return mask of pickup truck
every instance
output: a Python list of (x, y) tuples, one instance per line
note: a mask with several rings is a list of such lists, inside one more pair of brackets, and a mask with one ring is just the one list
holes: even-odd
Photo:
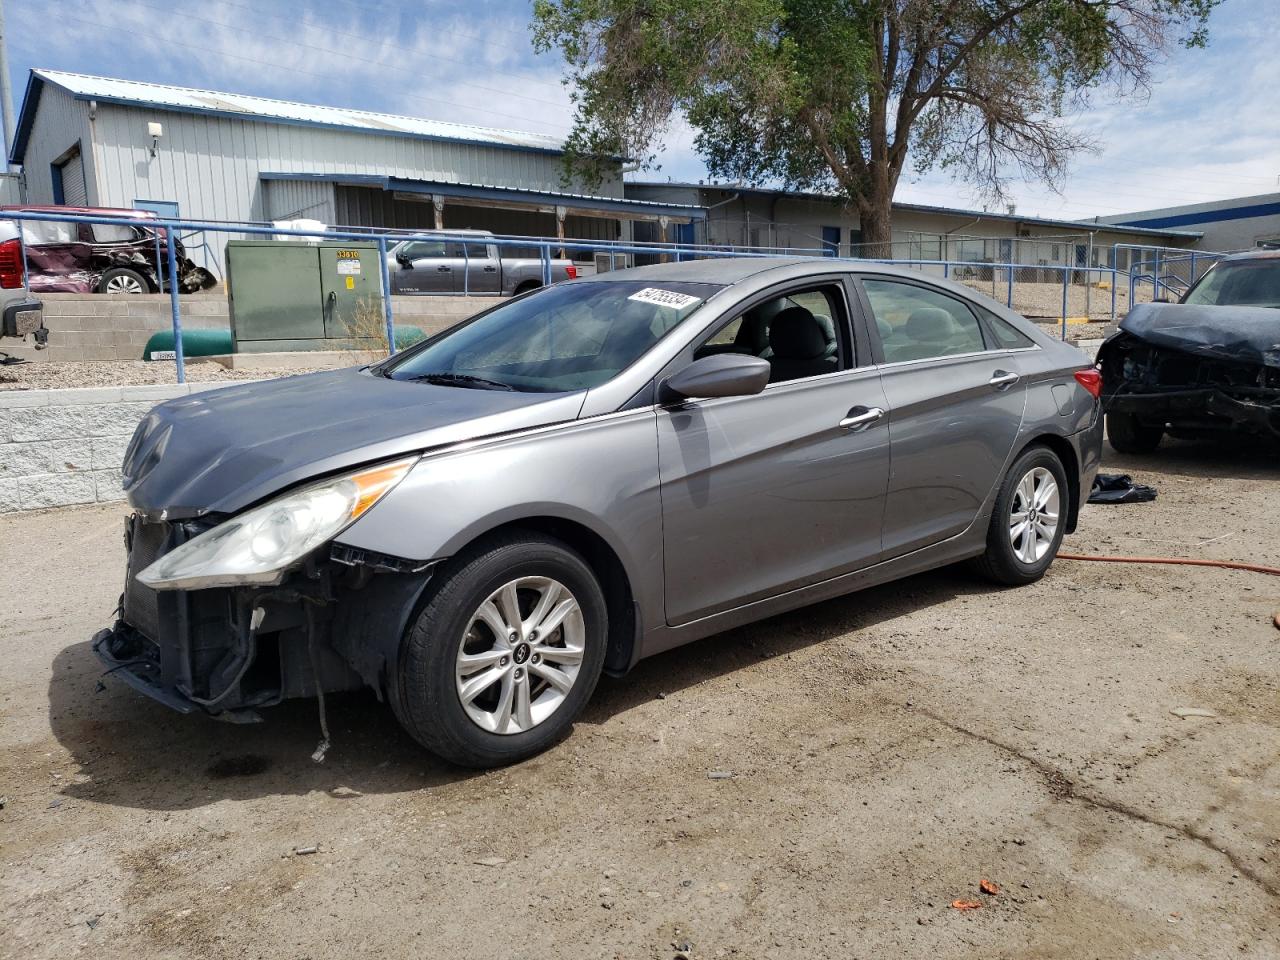
[[(34, 337), (36, 349), (43, 349), (47, 343), (48, 331), (43, 324), (43, 306), (40, 301), (32, 299), (27, 286), (22, 244), (18, 226), (12, 221), (0, 221), (0, 344), (7, 338), (24, 339), (29, 335)], [(23, 361), (0, 351), (0, 364), (18, 363)]]
[[(460, 230), (449, 232), (453, 236), (475, 236), (475, 241), (463, 242), (456, 240), (407, 240), (390, 247), (387, 255), (391, 289), (394, 294), (449, 294), (510, 295), (521, 294), (543, 285), (543, 262), (538, 258), (504, 258), (498, 245), (487, 241), (493, 235), (485, 231)], [(569, 260), (553, 259), (551, 263), (551, 282), (576, 278), (577, 270)]]

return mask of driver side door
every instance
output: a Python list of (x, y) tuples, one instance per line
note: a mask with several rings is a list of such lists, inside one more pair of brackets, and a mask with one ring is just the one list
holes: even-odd
[(403, 245), (396, 252), (395, 263), (390, 266), (393, 292), (399, 294), (452, 293), (454, 289), (454, 276), (453, 261), (449, 257), (448, 245), (443, 241), (414, 241)]
[[(707, 353), (739, 352), (770, 359), (775, 377), (760, 395), (696, 400), (657, 411), (667, 623), (676, 626), (867, 566), (878, 561), (889, 461), (887, 402), (868, 351), (854, 348), (850, 288), (840, 275), (777, 288), (746, 303), (740, 313), (711, 332), (671, 366), (675, 369)], [(766, 333), (764, 347), (750, 326), (763, 316), (778, 319), (777, 300), (789, 301), (788, 312), (804, 311), (820, 326), (829, 319), (835, 341), (830, 365), (815, 353), (811, 367), (771, 356), (783, 338)]]

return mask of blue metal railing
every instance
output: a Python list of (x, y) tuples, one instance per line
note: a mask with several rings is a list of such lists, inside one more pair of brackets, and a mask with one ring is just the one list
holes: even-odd
[[(500, 251), (514, 248), (537, 249), (543, 285), (552, 282), (552, 250), (608, 253), (610, 269), (616, 269), (618, 257), (645, 256), (681, 260), (706, 258), (800, 256), (864, 264), (873, 263), (941, 272), (942, 278), (951, 278), (958, 272), (969, 273), (958, 280), (973, 280), (975, 273), (985, 285), (988, 275), (994, 292), (996, 283), (1003, 283), (1004, 304), (1012, 309), (1016, 277), (1021, 270), (1043, 285), (1045, 276), (1056, 277), (1061, 286), (1061, 335), (1066, 339), (1070, 289), (1073, 283), (1091, 282), (1091, 278), (1110, 279), (1112, 290), (1111, 317), (1115, 320), (1115, 291), (1119, 278), (1114, 251), (1110, 267), (932, 259), (830, 258), (824, 248), (741, 247), (664, 242), (581, 240), (546, 237), (512, 237), (443, 230), (404, 231), (369, 228), (327, 228), (322, 232), (282, 228), (270, 224), (96, 215), (69, 216), (48, 212), (4, 211), (3, 218), (16, 221), (46, 221), (135, 226), (165, 232), (156, 242), (165, 244), (164, 272), (170, 277), (177, 277), (176, 237), (179, 231), (296, 238), (309, 240), (376, 241), (380, 260), (380, 281), (383, 304), (383, 317), (389, 352), (395, 353), (391, 281), (387, 258), (390, 246), (409, 240), (459, 242), (464, 256), (462, 295), (471, 295), (468, 244), (481, 243), (496, 246)], [(182, 337), (182, 320), (178, 283), (169, 282), (168, 289), (178, 382), (185, 382), (185, 359)]]

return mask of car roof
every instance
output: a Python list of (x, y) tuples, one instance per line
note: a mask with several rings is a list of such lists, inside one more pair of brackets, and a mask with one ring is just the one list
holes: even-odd
[[(830, 261), (817, 258), (796, 258), (731, 256), (670, 263), (654, 264), (598, 274), (585, 278), (584, 282), (598, 282), (612, 279), (699, 282), (729, 285), (772, 269), (796, 265), (814, 264), (818, 267), (812, 272), (830, 271)], [(825, 271), (821, 265), (826, 262)]]
[[(735, 256), (649, 265), (611, 272), (598, 273), (575, 282), (606, 282), (610, 280), (681, 281), (732, 285), (775, 270), (777, 280), (789, 280), (812, 275), (828, 275), (834, 272), (872, 273), (927, 280), (945, 287), (954, 288), (953, 284), (941, 278), (924, 274), (920, 269), (883, 262), (845, 258), (832, 258), (817, 255), (805, 257), (761, 257)], [(973, 293), (967, 287), (964, 292)]]
[(1280, 249), (1262, 249), (1232, 254), (1225, 257), (1220, 262), (1230, 262), (1242, 260), (1269, 259), (1280, 259)]
[(96, 215), (126, 216), (132, 218), (145, 218), (154, 219), (158, 217), (154, 211), (128, 208), (106, 208), (59, 205), (37, 205), (19, 204), (0, 206), (0, 210), (37, 213), (60, 213)]

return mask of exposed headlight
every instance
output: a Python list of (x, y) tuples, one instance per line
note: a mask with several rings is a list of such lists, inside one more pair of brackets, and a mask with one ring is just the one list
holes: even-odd
[(199, 589), (214, 587), (279, 583), (287, 569), (317, 547), (334, 537), (370, 508), (405, 476), (418, 458), (414, 457), (339, 477), (291, 492), (228, 520), (172, 550), (136, 575), (138, 580), (156, 590)]

